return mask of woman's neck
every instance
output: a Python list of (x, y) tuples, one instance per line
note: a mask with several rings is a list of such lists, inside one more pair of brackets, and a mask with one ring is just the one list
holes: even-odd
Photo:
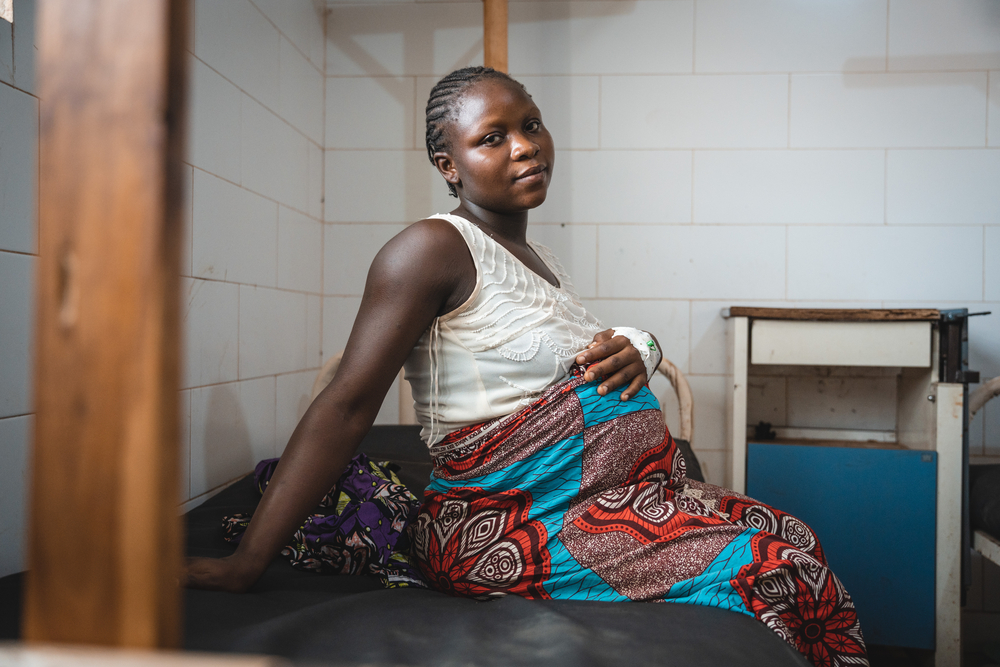
[(502, 239), (511, 243), (526, 246), (526, 232), (528, 216), (527, 211), (512, 213), (499, 213), (485, 209), (473, 203), (463, 200), (462, 203), (451, 213), (465, 218), (477, 226), (484, 232), (496, 240)]

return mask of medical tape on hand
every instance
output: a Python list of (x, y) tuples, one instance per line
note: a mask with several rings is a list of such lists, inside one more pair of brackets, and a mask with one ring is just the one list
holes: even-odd
[(651, 336), (644, 331), (631, 327), (613, 327), (613, 336), (623, 336), (627, 338), (635, 349), (638, 351), (642, 359), (646, 370), (647, 382), (651, 381), (654, 375), (656, 369), (662, 359), (662, 354), (657, 347)]

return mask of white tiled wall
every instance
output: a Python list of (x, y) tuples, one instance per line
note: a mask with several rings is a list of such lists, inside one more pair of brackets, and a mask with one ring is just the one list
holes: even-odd
[(37, 196), (39, 102), (34, 93), (34, 5), (32, 0), (15, 0), (13, 4), (15, 19), (14, 25), (0, 18), (0, 459), (5, 463), (0, 468), (0, 577), (24, 569), (23, 544), (30, 438), (33, 419), (32, 389), (33, 311), (34, 278), (38, 253)]
[(308, 404), (312, 378), (321, 364), (323, 253), (324, 48), (322, 8), (311, 0), (194, 0), (188, 157), (192, 169), (190, 275), (182, 279), (186, 359), (182, 403), (186, 408), (183, 499), (196, 498), (251, 470), (259, 459), (278, 455)]
[[(511, 72), (532, 92), (558, 145), (554, 179), (547, 203), (532, 214), (532, 236), (556, 249), (590, 307), (606, 320), (646, 322), (691, 380), (696, 406), (695, 448), (712, 481), (725, 483), (724, 415), (726, 342), (721, 308), (731, 305), (843, 307), (942, 306), (995, 311), (971, 322), (971, 362), (986, 378), (1000, 375), (1000, 62), (1000, 13), (994, 0), (932, 3), (909, 0), (863, 0), (811, 3), (794, 0), (678, 0), (513, 2), (510, 6), (509, 59)], [(367, 263), (395, 227), (455, 206), (423, 151), (423, 109), (433, 82), (456, 67), (482, 63), (481, 2), (328, 2), (327, 62), (324, 352), (344, 343), (359, 302)], [(1000, 455), (999, 404), (973, 420), (973, 455)], [(882, 412), (857, 418), (878, 425)]]

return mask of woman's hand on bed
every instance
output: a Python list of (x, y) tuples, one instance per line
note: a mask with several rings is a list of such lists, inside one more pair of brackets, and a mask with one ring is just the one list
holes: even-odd
[(184, 587), (197, 589), (225, 591), (235, 593), (243, 593), (250, 589), (259, 577), (260, 573), (243, 566), (234, 555), (221, 558), (187, 558), (181, 583)]
[(626, 401), (635, 396), (648, 381), (645, 366), (639, 353), (625, 336), (613, 336), (613, 329), (608, 329), (595, 335), (592, 343), (576, 357), (576, 363), (587, 367), (584, 378), (589, 382), (603, 377), (597, 392), (602, 396), (621, 386), (626, 386), (621, 395), (621, 400)]

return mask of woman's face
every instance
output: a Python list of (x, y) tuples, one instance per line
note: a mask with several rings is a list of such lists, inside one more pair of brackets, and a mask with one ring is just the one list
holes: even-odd
[(438, 161), (438, 166), (447, 180), (456, 186), (463, 200), (497, 213), (521, 212), (538, 206), (545, 201), (554, 161), (554, 145), (550, 134), (542, 123), (540, 112), (532, 100), (519, 86), (503, 80), (487, 79), (473, 84), (462, 96), (457, 117), (446, 130), (449, 140), (448, 159)]

